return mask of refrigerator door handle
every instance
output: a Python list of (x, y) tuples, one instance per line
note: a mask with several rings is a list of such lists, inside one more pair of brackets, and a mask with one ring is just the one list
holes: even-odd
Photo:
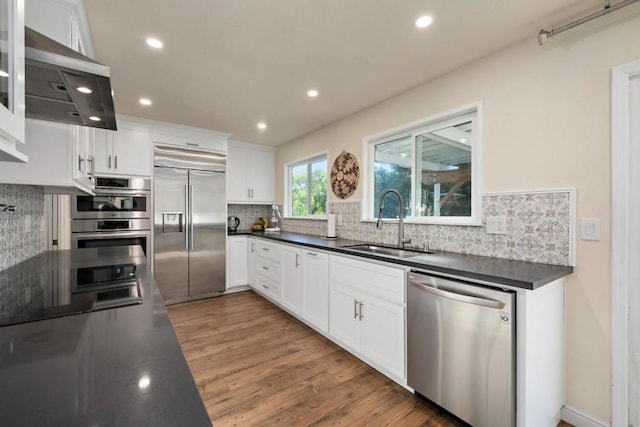
[(194, 230), (193, 221), (193, 186), (189, 184), (189, 193), (188, 197), (189, 203), (189, 231), (190, 245), (189, 249), (192, 250), (194, 249), (194, 243), (193, 228)]
[(185, 234), (185, 250), (189, 251), (189, 231), (188, 226), (190, 218), (189, 201), (189, 194), (188, 185), (185, 185), (185, 210), (186, 214), (184, 218), (184, 227), (187, 232)]

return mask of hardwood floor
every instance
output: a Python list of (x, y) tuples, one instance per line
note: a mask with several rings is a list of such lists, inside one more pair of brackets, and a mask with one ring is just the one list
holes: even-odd
[(211, 299), (171, 306), (168, 311), (210, 417), (215, 426), (252, 425), (268, 426), (337, 425), (361, 426), (380, 425), (425, 426), (461, 426), (466, 425), (443, 411), (418, 398), (252, 291), (248, 291)]

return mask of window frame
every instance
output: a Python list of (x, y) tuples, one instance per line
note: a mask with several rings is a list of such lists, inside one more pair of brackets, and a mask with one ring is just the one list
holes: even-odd
[[(307, 157), (289, 162), (284, 165), (284, 172), (283, 176), (285, 177), (284, 184), (284, 218), (291, 219), (326, 219), (328, 210), (329, 198), (329, 174), (329, 151), (325, 151)], [(310, 166), (311, 164), (324, 159), (327, 163), (327, 185), (325, 189), (326, 193), (325, 212), (324, 214), (320, 214), (301, 216), (294, 216), (292, 211), (291, 176), (291, 172), (294, 167), (306, 164)], [(307, 198), (308, 207), (311, 199), (308, 197)], [(308, 191), (308, 196), (311, 195)]]
[[(411, 216), (404, 219), (404, 223), (427, 224), (463, 225), (471, 225), (478, 226), (482, 225), (482, 142), (483, 124), (482, 101), (460, 107), (369, 136), (363, 138), (363, 151), (365, 173), (363, 175), (363, 198), (361, 202), (361, 222), (368, 222), (377, 221), (377, 215), (373, 207), (374, 198), (375, 146), (379, 144), (405, 137), (410, 137), (412, 141), (411, 150)], [(416, 178), (415, 174), (416, 166), (416, 136), (449, 126), (471, 120), (473, 124), (472, 147), (471, 216), (415, 216), (416, 208), (415, 200), (416, 190)], [(397, 219), (383, 218), (383, 222), (398, 222)]]

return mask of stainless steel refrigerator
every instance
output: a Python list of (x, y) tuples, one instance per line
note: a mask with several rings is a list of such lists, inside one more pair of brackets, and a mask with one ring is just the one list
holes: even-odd
[(174, 303), (221, 294), (225, 291), (226, 239), (226, 202), (225, 185), (226, 158), (224, 154), (201, 152), (177, 148), (155, 146), (154, 151), (154, 276), (165, 302)]

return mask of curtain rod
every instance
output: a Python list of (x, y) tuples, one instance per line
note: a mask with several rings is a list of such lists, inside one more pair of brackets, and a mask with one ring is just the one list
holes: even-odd
[(585, 23), (597, 18), (608, 14), (640, 0), (624, 0), (617, 4), (612, 6), (610, 4), (610, 0), (604, 0), (604, 8), (599, 11), (562, 26), (549, 31), (541, 29), (538, 34), (538, 42), (541, 47), (545, 41), (555, 36), (555, 35)]

